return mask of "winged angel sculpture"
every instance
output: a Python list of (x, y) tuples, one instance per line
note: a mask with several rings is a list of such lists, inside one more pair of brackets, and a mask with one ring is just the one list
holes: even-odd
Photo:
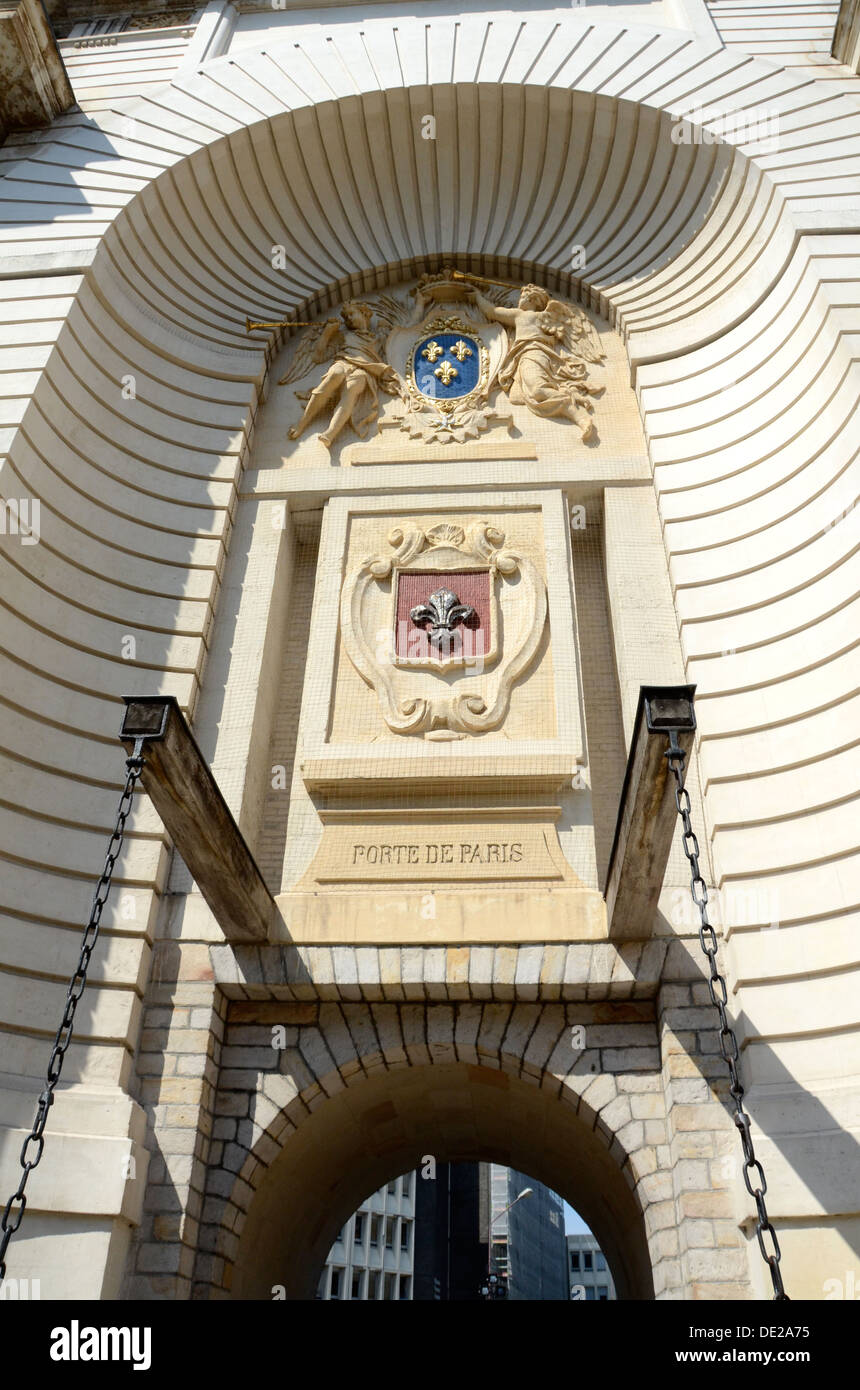
[(551, 298), (545, 289), (530, 283), (521, 289), (518, 307), (508, 307), (491, 302), (476, 290), (472, 291), (474, 302), (486, 316), (514, 329), (514, 339), (498, 374), (498, 383), (514, 405), (524, 405), (540, 417), (566, 417), (578, 425), (584, 443), (594, 438), (593, 405), (589, 398), (601, 395), (605, 388), (590, 386), (586, 363), (599, 364), (605, 359), (590, 320), (580, 310)]
[[(278, 384), (288, 384), (303, 377), (316, 365), (330, 363), (318, 385), (310, 391), (298, 391), (295, 395), (306, 403), (301, 419), (288, 433), (290, 439), (297, 439), (316, 416), (328, 408), (332, 412), (328, 428), (318, 436), (328, 449), (349, 422), (360, 438), (364, 438), (379, 415), (379, 389), (391, 395), (401, 396), (402, 384), (398, 375), (383, 358), (385, 333), (374, 327), (374, 319), (381, 320), (370, 304), (350, 300), (341, 307), (340, 316), (313, 326), (300, 342), (290, 369)], [(390, 303), (402, 314), (401, 306), (391, 299)]]

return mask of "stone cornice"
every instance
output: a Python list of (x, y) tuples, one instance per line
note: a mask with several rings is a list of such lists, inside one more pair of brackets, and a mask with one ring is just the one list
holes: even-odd
[(45, 126), (75, 104), (75, 98), (49, 23), (40, 0), (16, 0), (16, 3), (0, 5), (0, 141), (12, 130), (27, 130)]

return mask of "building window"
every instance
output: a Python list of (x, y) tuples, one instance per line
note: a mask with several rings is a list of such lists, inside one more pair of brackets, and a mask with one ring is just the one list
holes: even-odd
[(367, 1297), (368, 1301), (374, 1301), (378, 1299), (378, 1286), (379, 1278), (378, 1271), (373, 1270), (368, 1272)]
[(362, 1244), (364, 1228), (364, 1215), (360, 1213), (354, 1217), (354, 1232), (353, 1241), (354, 1245)]
[(598, 1250), (595, 1257), (595, 1268), (602, 1271), (607, 1269), (605, 1256)]
[(586, 1287), (586, 1301), (596, 1301), (596, 1292), (594, 1287)]
[(407, 1276), (401, 1276), (400, 1283), (400, 1290), (399, 1297), (401, 1301), (410, 1299), (411, 1291), (411, 1279)]
[(386, 1274), (384, 1277), (384, 1299), (387, 1301), (397, 1301), (397, 1276), (393, 1274)]
[(397, 1186), (398, 1188), (397, 1180), (388, 1183), (387, 1190), (389, 1195), (396, 1196), (397, 1194)]
[(579, 1271), (580, 1267), (580, 1251), (570, 1251), (571, 1269), (573, 1271)]
[(341, 1279), (342, 1270), (334, 1267), (331, 1272), (330, 1295), (330, 1299), (334, 1300), (339, 1299), (340, 1295)]
[(584, 1261), (583, 1268), (587, 1271), (592, 1270), (593, 1266), (593, 1251), (583, 1251)]
[(361, 1300), (361, 1294), (362, 1270), (354, 1270), (352, 1276), (351, 1296), (353, 1300)]
[(608, 1301), (608, 1290), (607, 1286), (598, 1285), (597, 1288), (597, 1297), (598, 1301)]
[(370, 1245), (378, 1248), (379, 1242), (381, 1219), (379, 1215), (373, 1214), (371, 1218), (370, 1239)]
[(409, 1248), (409, 1224), (405, 1221), (401, 1221), (400, 1232), (400, 1250), (406, 1252)]
[(386, 1249), (393, 1249), (394, 1241), (394, 1233), (395, 1219), (392, 1217), (387, 1217), (385, 1224), (385, 1245)]

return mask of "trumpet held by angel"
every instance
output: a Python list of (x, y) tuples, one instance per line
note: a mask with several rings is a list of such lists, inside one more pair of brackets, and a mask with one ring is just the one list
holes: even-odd
[(514, 405), (524, 405), (540, 417), (565, 417), (578, 425), (584, 443), (596, 437), (592, 398), (602, 395), (605, 388), (591, 386), (586, 363), (599, 364), (605, 360), (597, 336), (589, 320), (581, 310), (552, 298), (546, 290), (530, 283), (521, 289), (517, 307), (509, 307), (495, 303), (473, 288), (471, 292), (474, 301), (488, 319), (497, 321), (514, 330), (513, 339), (497, 377), (498, 383)]

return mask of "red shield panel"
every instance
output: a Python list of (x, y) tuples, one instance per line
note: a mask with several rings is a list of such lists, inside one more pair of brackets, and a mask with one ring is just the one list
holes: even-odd
[[(431, 662), (470, 661), (483, 658), (490, 651), (492, 638), (491, 627), (492, 603), (489, 571), (440, 571), (402, 571), (398, 576), (395, 629), (395, 649), (398, 662)], [(414, 609), (428, 606), (433, 595), (441, 590), (449, 590), (460, 604), (469, 607), (474, 611), (467, 619), (454, 621), (449, 631), (443, 627), (434, 627), (434, 622), (416, 623), (411, 616)]]

